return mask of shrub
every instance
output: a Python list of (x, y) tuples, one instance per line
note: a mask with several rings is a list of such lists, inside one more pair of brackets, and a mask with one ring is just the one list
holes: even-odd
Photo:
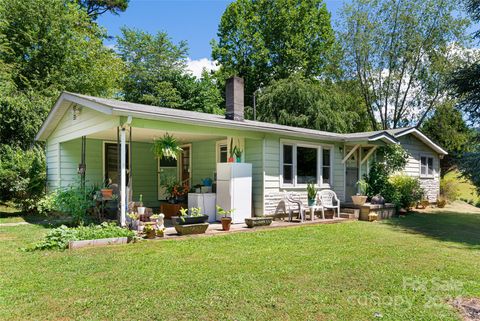
[(87, 240), (107, 238), (118, 237), (126, 237), (133, 238), (136, 234), (132, 231), (119, 227), (114, 223), (103, 223), (99, 225), (80, 226), (74, 228), (70, 228), (64, 225), (58, 228), (53, 229), (47, 233), (43, 240), (26, 249), (30, 251), (38, 250), (57, 249), (64, 249), (68, 248), (68, 243), (71, 241)]
[(46, 173), (45, 156), (42, 149), (35, 147), (25, 151), (20, 148), (7, 145), (0, 145), (0, 201), (6, 202), (11, 200), (25, 211), (31, 210), (32, 207), (43, 194), (45, 185)]
[(65, 189), (55, 191), (53, 204), (55, 209), (63, 213), (71, 216), (74, 224), (82, 224), (91, 221), (92, 218), (88, 216), (88, 210), (94, 206), (93, 194), (95, 187), (91, 187), (81, 188), (79, 184), (73, 184)]
[(390, 182), (398, 194), (397, 206), (403, 208), (408, 209), (413, 206), (418, 202), (422, 200), (424, 193), (424, 191), (420, 185), (420, 181), (416, 178), (405, 175), (395, 175), (390, 178)]
[(440, 186), (440, 194), (444, 197), (446, 201), (451, 202), (452, 202), (458, 199), (460, 191), (459, 190), (459, 186), (457, 180), (453, 178), (449, 178), (445, 177), (441, 179)]
[(365, 180), (367, 183), (367, 191), (366, 193), (369, 198), (371, 198), (376, 195), (380, 195), (384, 197), (385, 201), (391, 203), (398, 203), (398, 194), (393, 186), (389, 180), (389, 172), (383, 163), (373, 162), (370, 169), (369, 174), (365, 176)]

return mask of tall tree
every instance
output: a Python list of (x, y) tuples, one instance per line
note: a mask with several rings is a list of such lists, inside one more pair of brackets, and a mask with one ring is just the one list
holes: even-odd
[(102, 96), (112, 96), (116, 91), (117, 83), (122, 70), (122, 62), (113, 51), (105, 47), (102, 42), (106, 33), (89, 19), (84, 11), (79, 9), (77, 5), (58, 0), (32, 0), (26, 1), (0, 0), (0, 43), (3, 48), (0, 52), (0, 64), (9, 68), (8, 81), (4, 81), (0, 93), (0, 142), (8, 144), (17, 145), (26, 148), (32, 144), (34, 136), (60, 92), (64, 90)]
[(355, 84), (351, 81), (344, 83), (333, 83), (321, 80), (307, 79), (297, 73), (287, 78), (273, 81), (271, 85), (264, 88), (259, 95), (257, 112), (259, 120), (281, 124), (327, 131), (344, 133), (349, 132), (364, 131), (370, 128), (364, 104), (355, 93)]
[(363, 98), (368, 108), (372, 126), (385, 129), (398, 127), (414, 123), (420, 126), (426, 116), (432, 112), (438, 104), (446, 99), (446, 78), (457, 63), (458, 52), (453, 45), (461, 46), (465, 41), (465, 30), (469, 21), (456, 13), (458, 2), (453, 0), (355, 0), (344, 6), (342, 14), (343, 23), (342, 38), (350, 73), (355, 75), (361, 87)]
[(77, 2), (81, 7), (85, 9), (87, 14), (94, 20), (95, 20), (101, 15), (107, 12), (118, 15), (120, 12), (124, 12), (127, 8), (130, 0), (72, 0)]
[(212, 78), (209, 74), (204, 73), (201, 79), (197, 80), (192, 74), (187, 71), (186, 64), (188, 49), (185, 42), (174, 44), (165, 32), (160, 32), (154, 35), (136, 29), (123, 28), (121, 37), (117, 37), (117, 49), (126, 66), (126, 73), (122, 83), (123, 96), (128, 101), (160, 106), (213, 113), (221, 113), (220, 105), (222, 98)]
[(220, 63), (221, 67), (220, 72), (228, 76), (235, 74), (245, 78), (247, 100), (251, 101), (253, 92), (260, 87), (268, 85), (271, 80), (287, 78), (291, 73), (300, 73), (307, 77), (322, 77), (329, 68), (335, 41), (334, 33), (330, 23), (331, 16), (322, 0), (278, 0), (274, 1), (266, 0), (253, 1), (249, 0), (237, 0), (228, 6), (221, 19), (218, 31), (218, 41), (212, 41), (212, 57)]
[(472, 149), (472, 142), (474, 139), (475, 134), (473, 130), (468, 127), (462, 116), (461, 112), (455, 109), (455, 100), (451, 100), (439, 106), (431, 117), (425, 121), (421, 129), (424, 134), (448, 151), (448, 154), (440, 161), (442, 177), (443, 176), (456, 167), (459, 158), (463, 153)]

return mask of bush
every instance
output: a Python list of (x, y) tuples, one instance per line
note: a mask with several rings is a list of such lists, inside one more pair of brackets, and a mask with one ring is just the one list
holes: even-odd
[(75, 228), (70, 228), (64, 225), (58, 228), (53, 229), (47, 233), (43, 240), (26, 249), (30, 251), (38, 250), (57, 249), (67, 249), (70, 241), (88, 240), (118, 237), (126, 237), (133, 238), (136, 234), (132, 231), (119, 227), (114, 223), (103, 223), (99, 225), (80, 226)]
[(86, 187), (85, 189), (81, 188), (79, 184), (73, 184), (62, 190), (57, 190), (55, 194), (54, 193), (53, 207), (58, 211), (71, 216), (74, 224), (81, 224), (91, 222), (92, 218), (88, 214), (89, 209), (94, 206), (93, 194), (95, 191), (95, 187)]
[(452, 202), (458, 199), (459, 195), (460, 195), (459, 186), (457, 180), (453, 178), (447, 178), (445, 177), (441, 179), (440, 186), (440, 194), (444, 197), (447, 202)]
[(45, 156), (43, 151), (38, 146), (25, 151), (20, 148), (7, 145), (0, 145), (0, 201), (6, 202), (11, 201), (22, 208), (25, 211), (30, 211), (35, 202), (43, 196), (45, 186), (46, 172)]
[(390, 178), (390, 182), (398, 194), (397, 203), (397, 207), (408, 209), (414, 206), (417, 202), (421, 201), (424, 195), (424, 191), (420, 185), (420, 181), (416, 178), (405, 175), (395, 175)]
[(376, 195), (380, 195), (383, 196), (386, 202), (398, 204), (398, 194), (393, 186), (389, 180), (389, 172), (385, 166), (385, 165), (377, 162), (373, 162), (370, 169), (368, 176), (365, 176), (365, 179), (368, 184), (366, 195), (371, 198)]

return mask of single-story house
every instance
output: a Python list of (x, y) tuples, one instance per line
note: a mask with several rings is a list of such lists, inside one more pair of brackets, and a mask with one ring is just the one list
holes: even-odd
[[(120, 191), (125, 191), (127, 185), (136, 201), (142, 193), (144, 205), (157, 208), (165, 197), (162, 179), (171, 176), (192, 186), (199, 184), (203, 178), (215, 178), (216, 163), (227, 161), (231, 139), (243, 150), (242, 162), (252, 163), (252, 216), (273, 215), (285, 191), (295, 191), (306, 194), (306, 184), (313, 179), (320, 189), (333, 189), (342, 202), (348, 201), (357, 191), (356, 182), (366, 173), (378, 147), (382, 145), (399, 143), (411, 154), (404, 173), (419, 178), (431, 202), (435, 202), (439, 193), (440, 159), (448, 153), (415, 128), (406, 128), (346, 134), (342, 134), (280, 125), (244, 119), (244, 100), (243, 79), (234, 76), (226, 82), (226, 116), (145, 105), (66, 92), (62, 93), (36, 136), (36, 140), (45, 142), (47, 165), (47, 189), (51, 190), (66, 186), (78, 181), (79, 164), (84, 164), (86, 182), (101, 183), (109, 178), (120, 186)], [(152, 152), (152, 143), (155, 138), (161, 137), (167, 132), (182, 142), (183, 152), (176, 162), (157, 159)], [(121, 192), (120, 202), (125, 205), (129, 200), (126, 192)]]

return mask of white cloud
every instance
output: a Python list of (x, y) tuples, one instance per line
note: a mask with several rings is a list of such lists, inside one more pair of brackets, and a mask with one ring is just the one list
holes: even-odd
[(187, 70), (189, 70), (195, 77), (200, 78), (202, 72), (204, 68), (208, 71), (215, 70), (217, 70), (219, 67), (216, 62), (211, 60), (207, 58), (202, 58), (197, 60), (193, 60), (189, 58), (187, 60)]

